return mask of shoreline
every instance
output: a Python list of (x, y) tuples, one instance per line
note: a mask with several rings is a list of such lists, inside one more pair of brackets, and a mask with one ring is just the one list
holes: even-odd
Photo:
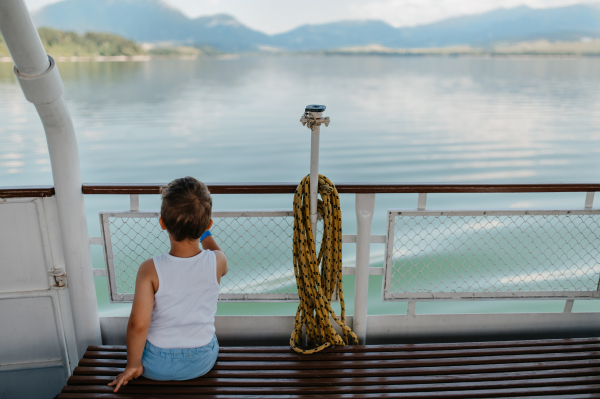
[[(117, 56), (59, 56), (53, 57), (56, 62), (146, 62), (156, 60), (174, 59), (179, 60), (195, 60), (201, 58), (231, 59), (238, 58), (240, 55), (233, 54), (225, 54), (221, 55), (210, 56), (196, 55), (166, 56), (143, 55), (127, 56), (123, 55)], [(13, 63), (13, 59), (10, 57), (0, 57), (0, 62), (8, 62)]]
[[(600, 57), (600, 53), (590, 54), (573, 54), (531, 53), (443, 53), (403, 53), (381, 52), (349, 52), (326, 51), (322, 52), (305, 52), (289, 53), (285, 52), (277, 53), (245, 53), (241, 54), (201, 55), (161, 56), (150, 55), (120, 56), (58, 56), (54, 57), (56, 62), (147, 62), (157, 60), (188, 60), (207, 59), (230, 60), (237, 59), (245, 56), (254, 57), (289, 56), (316, 56), (329, 57), (333, 56), (354, 57), (423, 57), (456, 58), (484, 58), (488, 59), (497, 58), (525, 59), (544, 58), (567, 59), (572, 59), (595, 58)], [(6, 57), (0, 57), (0, 63), (13, 63), (13, 58), (4, 56)]]

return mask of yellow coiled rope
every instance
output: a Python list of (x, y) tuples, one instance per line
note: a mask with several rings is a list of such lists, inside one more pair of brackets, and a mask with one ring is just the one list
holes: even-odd
[[(348, 345), (348, 334), (357, 345), (357, 337), (345, 323), (345, 306), (342, 287), (342, 242), (341, 211), (338, 193), (333, 183), (323, 175), (319, 175), (319, 193), (322, 199), (318, 201), (318, 212), (322, 216), (324, 227), (321, 247), (317, 257), (310, 219), (310, 176), (308, 175), (301, 181), (296, 190), (294, 198), (294, 217), (293, 254), (294, 267), (300, 301), (295, 318), (295, 327), (290, 339), (290, 345), (294, 351), (304, 354), (310, 354), (318, 352), (331, 345)], [(331, 301), (336, 285), (338, 286), (341, 309), (341, 317), (337, 317), (331, 307)], [(303, 325), (306, 325), (307, 344), (314, 349), (300, 349)], [(330, 317), (342, 328), (343, 336), (339, 335), (333, 327)]]

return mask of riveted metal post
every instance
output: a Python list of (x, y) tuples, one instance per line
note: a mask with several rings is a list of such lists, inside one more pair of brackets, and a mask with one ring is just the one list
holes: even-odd
[(365, 346), (367, 331), (367, 311), (370, 257), (371, 228), (375, 202), (375, 194), (356, 194), (357, 233), (356, 258), (355, 288), (354, 305), (353, 330), (356, 334), (360, 344)]

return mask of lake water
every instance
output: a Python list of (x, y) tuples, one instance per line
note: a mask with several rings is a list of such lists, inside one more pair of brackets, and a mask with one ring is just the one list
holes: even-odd
[[(242, 57), (233, 59), (159, 60), (147, 62), (59, 63), (66, 90), (65, 94), (78, 134), (83, 180), (87, 183), (161, 183), (189, 174), (206, 182), (298, 182), (309, 172), (310, 132), (298, 122), (306, 104), (325, 104), (332, 124), (321, 132), (320, 171), (335, 182), (597, 182), (600, 177), (600, 59), (588, 58), (321, 57), (316, 55), (285, 57)], [(34, 107), (25, 100), (8, 63), (0, 63), (0, 186), (53, 184), (44, 133)], [(582, 208), (585, 193), (566, 194), (429, 195), (428, 208)], [(418, 313), (462, 312), (562, 311), (564, 301), (478, 301), (453, 303), (419, 302)], [(214, 196), (215, 209), (292, 208), (292, 195), (248, 196)], [(128, 209), (127, 196), (85, 196), (90, 236), (99, 236), (98, 211)], [(388, 208), (416, 208), (416, 195), (377, 195), (373, 234), (385, 234)], [(219, 314), (294, 314), (296, 303), (220, 304)], [(406, 313), (406, 302), (381, 303), (381, 277), (370, 277), (369, 312), (373, 314)], [(108, 304), (105, 279), (96, 277), (101, 315), (128, 314), (129, 304)], [(341, 195), (344, 234), (356, 233), (353, 195)], [(141, 209), (158, 209), (159, 196), (141, 196)], [(600, 310), (596, 301), (576, 301), (575, 311)], [(349, 314), (352, 310), (353, 277), (344, 278)], [(383, 245), (372, 245), (372, 264), (382, 264)], [(103, 267), (101, 249), (93, 247), (94, 267)], [(344, 245), (345, 263), (352, 264), (353, 244)]]

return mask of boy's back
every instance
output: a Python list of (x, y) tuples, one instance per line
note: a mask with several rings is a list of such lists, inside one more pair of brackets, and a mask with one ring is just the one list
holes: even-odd
[(219, 291), (219, 284), (217, 280), (216, 259), (215, 252), (208, 250), (204, 250), (199, 254), (189, 258), (181, 258), (166, 254), (158, 255), (153, 258), (155, 268), (159, 281), (159, 287), (155, 295), (155, 301), (147, 339), (153, 345), (163, 348), (194, 348), (203, 346), (209, 343), (215, 334), (214, 319), (217, 308), (217, 303)]

